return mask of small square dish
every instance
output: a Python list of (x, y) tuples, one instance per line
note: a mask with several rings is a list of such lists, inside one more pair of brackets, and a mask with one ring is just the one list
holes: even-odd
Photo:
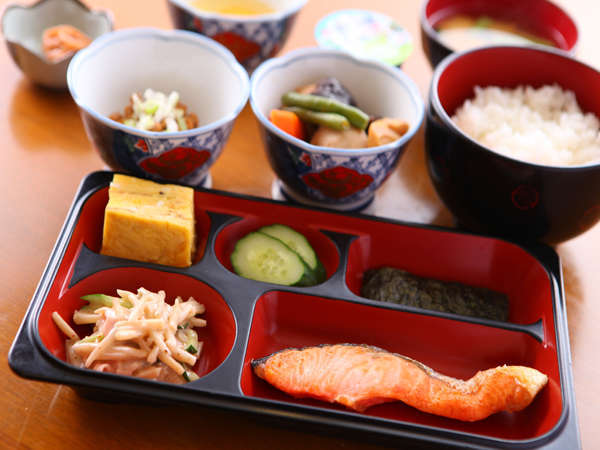
[[(430, 447), (509, 448), (580, 448), (575, 404), (560, 261), (553, 249), (544, 245), (522, 246), (509, 241), (481, 235), (366, 216), (286, 204), (270, 200), (200, 188), (194, 190), (196, 242), (195, 255), (189, 267), (173, 267), (101, 255), (104, 213), (113, 172), (93, 172), (83, 180), (8, 357), (11, 368), (22, 377), (69, 385), (82, 394), (127, 401), (181, 402), (247, 412), (270, 419), (287, 421), (301, 429), (331, 428), (397, 445), (401, 443)], [(403, 355), (438, 372), (437, 378), (467, 380), (479, 371), (507, 366), (526, 366), (545, 374), (548, 382), (526, 408), (516, 412), (500, 411), (478, 421), (465, 421), (428, 413), (398, 401), (375, 404), (360, 412), (332, 402), (290, 395), (261, 378), (256, 365), (290, 349), (326, 348), (340, 344), (355, 344), (347, 348), (385, 349), (385, 354)], [(90, 326), (72, 322), (73, 313), (85, 304), (81, 297), (98, 293), (113, 295), (118, 288), (133, 292), (142, 287), (154, 292), (164, 290), (168, 299), (193, 297), (205, 306), (206, 327), (196, 329), (202, 349), (192, 366), (193, 380), (180, 384), (88, 369), (67, 363), (66, 338), (51, 316), (56, 312), (79, 334), (85, 336)], [(363, 289), (367, 271), (389, 265), (418, 276), (438, 280), (437, 289), (455, 288), (457, 283), (502, 293), (507, 300), (507, 316), (501, 320), (366, 298)], [(322, 275), (311, 285), (284, 285), (241, 277), (234, 254), (241, 251), (238, 243), (248, 235), (272, 233), (274, 224), (299, 232), (318, 257)]]

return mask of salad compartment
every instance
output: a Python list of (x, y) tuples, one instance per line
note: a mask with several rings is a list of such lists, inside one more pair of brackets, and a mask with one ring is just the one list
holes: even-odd
[[(202, 316), (211, 326), (194, 328), (203, 344), (201, 356), (193, 368), (197, 375), (201, 377), (211, 372), (225, 360), (232, 350), (236, 334), (236, 325), (232, 311), (222, 296), (213, 288), (194, 278), (176, 273), (162, 272), (150, 268), (116, 268), (99, 271), (84, 279), (68, 289), (60, 295), (56, 295), (52, 289), (44, 302), (39, 315), (37, 329), (42, 343), (50, 353), (61, 360), (66, 362), (65, 349), (65, 337), (52, 320), (51, 314), (55, 311), (69, 323), (74, 312), (86, 304), (80, 297), (95, 293), (103, 293), (109, 295), (117, 295), (115, 290), (120, 289), (135, 293), (141, 285), (152, 292), (165, 291), (167, 303), (172, 304), (175, 297), (179, 296), (184, 300), (193, 297), (207, 308)], [(92, 332), (92, 325), (75, 325), (70, 323), (81, 338)]]

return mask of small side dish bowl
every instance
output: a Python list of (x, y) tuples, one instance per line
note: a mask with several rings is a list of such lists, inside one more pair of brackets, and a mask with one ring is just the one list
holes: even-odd
[[(249, 76), (228, 50), (214, 41), (198, 34), (179, 30), (161, 30), (150, 28), (136, 28), (116, 31), (105, 35), (77, 54), (69, 67), (67, 77), (69, 90), (79, 108), (87, 134), (103, 160), (112, 169), (129, 172), (142, 177), (197, 186), (203, 183), (209, 174), (209, 169), (221, 153), (233, 126), (234, 121), (247, 102), (249, 91)], [(172, 132), (144, 131), (110, 119), (109, 115), (123, 111), (133, 93), (144, 91), (148, 88), (168, 93), (176, 91), (190, 112), (197, 114), (199, 126), (188, 130)]]
[[(489, 19), (502, 21), (541, 39), (547, 41), (557, 48), (574, 54), (578, 38), (578, 28), (573, 19), (562, 9), (550, 1), (546, 0), (510, 0), (488, 1), (458, 0), (425, 0), (422, 5), (420, 16), (420, 24), (423, 49), (430, 63), (434, 67), (445, 57), (456, 51), (465, 50), (451, 47), (439, 34), (437, 28), (440, 23), (445, 20), (462, 16), (470, 17), (480, 25), (484, 26)], [(490, 42), (489, 45), (502, 45), (510, 42)]]
[(69, 56), (55, 62), (49, 61), (44, 54), (42, 42), (42, 37), (45, 30), (53, 26), (66, 24), (74, 26), (92, 39), (92, 40), (112, 30), (113, 26), (112, 15), (105, 11), (93, 11), (78, 0), (41, 0), (29, 6), (24, 6), (13, 4), (6, 7), (2, 17), (2, 32), (11, 57), (24, 74), (35, 83), (50, 88), (63, 89), (67, 87), (66, 76), (67, 68), (73, 56)]
[(308, 0), (264, 0), (264, 3), (275, 11), (264, 14), (250, 15), (232, 15), (202, 10), (194, 6), (192, 0), (168, 0), (168, 8), (175, 28), (197, 32), (207, 36), (227, 47), (250, 73), (263, 61), (277, 54), (285, 43), (294, 24), (298, 13)]
[[(424, 104), (418, 89), (414, 82), (400, 70), (376, 61), (358, 59), (342, 51), (316, 48), (306, 48), (293, 51), (281, 57), (264, 62), (254, 73), (251, 79), (250, 104), (258, 120), (270, 165), (281, 182), (281, 188), (288, 197), (300, 203), (343, 210), (355, 210), (366, 206), (373, 198), (375, 192), (393, 171), (407, 145), (420, 127), (424, 116)], [(276, 127), (268, 118), (271, 110), (280, 107), (282, 94), (328, 77), (337, 78), (350, 92), (361, 109), (373, 116), (399, 118), (409, 123), (409, 129), (400, 139), (384, 145), (358, 149), (340, 149), (314, 145), (293, 136)]]
[(600, 119), (600, 97), (591, 94), (600, 90), (600, 72), (558, 50), (539, 47), (487, 47), (449, 56), (438, 65), (432, 79), (425, 133), (426, 158), (430, 175), (438, 194), (460, 224), (468, 228), (522, 240), (540, 240), (550, 243), (565, 241), (586, 231), (600, 220), (600, 161), (596, 160), (585, 164), (555, 166), (529, 162), (501, 154), (477, 142), (460, 129), (452, 119), (456, 109), (473, 96), (475, 87), (495, 86), (504, 87), (557, 85), (573, 92), (582, 111), (593, 113)]

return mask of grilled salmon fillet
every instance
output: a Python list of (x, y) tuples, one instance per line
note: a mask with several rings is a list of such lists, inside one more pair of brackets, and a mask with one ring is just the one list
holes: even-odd
[(373, 405), (398, 400), (425, 412), (464, 421), (478, 421), (500, 411), (519, 411), (528, 406), (537, 394), (548, 382), (547, 376), (532, 368), (521, 366), (502, 366), (477, 372), (473, 377), (465, 381), (443, 375), (413, 359), (372, 346), (349, 344), (335, 344), (310, 347), (299, 349), (287, 349), (251, 362), (255, 374), (279, 389), (295, 397), (309, 397), (342, 404), (351, 409), (361, 412)]

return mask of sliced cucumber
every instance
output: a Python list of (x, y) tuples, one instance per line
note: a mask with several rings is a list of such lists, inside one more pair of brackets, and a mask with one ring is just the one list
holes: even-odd
[(103, 337), (103, 335), (99, 334), (93, 334), (91, 335), (86, 337), (77, 342), (82, 343), (91, 343), (98, 342), (102, 341)]
[(199, 379), (199, 377), (196, 373), (191, 370), (187, 370), (183, 372), (183, 378), (188, 382), (195, 381)]
[(258, 231), (280, 240), (298, 254), (314, 272), (317, 282), (320, 283), (324, 281), (326, 277), (326, 273), (324, 268), (316, 253), (304, 235), (300, 233), (288, 226), (280, 224), (275, 224), (262, 227)]
[(199, 344), (198, 337), (196, 331), (190, 328), (186, 328), (177, 330), (177, 337), (183, 342), (185, 351), (189, 352), (191, 354), (195, 354), (198, 352)]
[(114, 300), (119, 300), (122, 306), (128, 308), (132, 308), (133, 306), (131, 302), (126, 299), (122, 299), (119, 297), (115, 297), (103, 294), (90, 294), (80, 297), (80, 298), (89, 302), (92, 307), (96, 308), (101, 306), (112, 307)]
[(231, 256), (231, 262), (235, 272), (239, 275), (250, 279), (284, 285), (292, 285), (307, 286), (316, 284), (315, 274), (299, 255), (280, 240), (260, 232), (251, 232), (238, 241)]
[(192, 344), (190, 344), (185, 348), (185, 352), (186, 351), (191, 354), (195, 354), (198, 352), (197, 347)]

